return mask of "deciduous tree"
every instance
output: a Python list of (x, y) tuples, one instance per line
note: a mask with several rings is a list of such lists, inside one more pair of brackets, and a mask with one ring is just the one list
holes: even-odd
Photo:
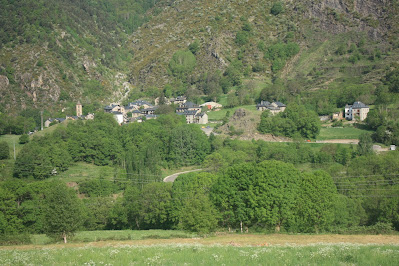
[(83, 222), (82, 209), (82, 204), (78, 198), (75, 191), (69, 188), (63, 182), (55, 182), (45, 196), (45, 234), (56, 239), (62, 238), (66, 244), (67, 242), (67, 238), (71, 236), (79, 229)]

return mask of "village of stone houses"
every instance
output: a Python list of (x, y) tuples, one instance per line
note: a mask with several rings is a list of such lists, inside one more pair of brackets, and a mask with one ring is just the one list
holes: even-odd
[[(177, 115), (184, 116), (187, 124), (196, 124), (203, 125), (202, 128), (206, 135), (215, 134), (219, 134), (214, 129), (223, 122), (219, 120), (208, 119), (210, 112), (220, 112), (224, 107), (220, 104), (216, 102), (206, 102), (201, 104), (197, 104), (187, 100), (187, 96), (179, 96), (171, 99), (164, 98), (162, 104), (167, 105), (173, 105)], [(160, 97), (151, 102), (148, 100), (140, 99), (129, 103), (125, 106), (119, 103), (111, 103), (103, 108), (103, 112), (111, 114), (120, 126), (130, 123), (141, 123), (158, 117), (157, 110), (160, 105)], [(333, 126), (342, 128), (344, 120), (347, 125), (351, 125), (364, 122), (371, 108), (360, 101), (356, 101), (352, 104), (347, 104), (343, 110), (319, 117), (320, 123), (322, 123), (324, 128), (328, 128)], [(83, 110), (82, 105), (79, 101), (76, 105), (76, 115), (63, 118), (49, 118), (44, 123), (44, 127), (49, 127), (55, 124), (61, 123), (67, 120), (89, 120), (94, 118), (94, 113), (89, 113), (83, 116)], [(271, 117), (285, 111), (286, 107), (284, 103), (277, 101), (270, 102), (261, 100), (261, 102), (253, 106), (254, 110), (261, 112), (268, 111)], [(329, 140), (317, 140), (315, 142), (328, 143), (358, 144), (358, 139), (351, 138), (347, 139), (338, 136)], [(284, 142), (290, 140), (273, 136), (271, 138), (255, 133), (241, 139), (262, 139), (268, 141), (275, 141)], [(389, 148), (383, 148), (379, 145), (373, 145), (373, 149), (377, 152), (387, 150), (396, 150), (396, 146), (391, 144)], [(235, 111), (240, 110), (245, 113), (245, 110), (235, 107)], [(237, 116), (243, 115), (237, 112)], [(248, 119), (244, 116), (243, 120)], [(248, 126), (244, 123), (243, 127)]]
[[(159, 98), (156, 98), (153, 104), (145, 100), (137, 100), (133, 102), (130, 102), (125, 106), (119, 103), (112, 103), (104, 107), (104, 112), (112, 114), (119, 125), (135, 122), (141, 123), (146, 120), (157, 119), (156, 110), (158, 109)], [(186, 96), (177, 96), (179, 97), (168, 99), (164, 99), (166, 105), (174, 104), (176, 107), (176, 114), (184, 116), (186, 120), (187, 124), (208, 124), (208, 116), (207, 112), (216, 111), (220, 111), (223, 107), (222, 105), (216, 102), (206, 102), (199, 105), (187, 100)], [(352, 105), (346, 104), (345, 110), (331, 114), (330, 116), (320, 116), (320, 121), (339, 120), (345, 119), (352, 121), (364, 121), (367, 117), (370, 107), (359, 101), (355, 101)], [(64, 118), (50, 118), (45, 121), (44, 125), (46, 128), (54, 124), (63, 122), (66, 120), (76, 120), (80, 119), (85, 120), (89, 120), (94, 118), (94, 114), (83, 115), (82, 106), (79, 101), (76, 106), (76, 116), (67, 116)], [(271, 102), (267, 101), (262, 101), (256, 105), (256, 110), (261, 111), (269, 110), (271, 115), (275, 115), (286, 110), (286, 105), (278, 101)]]

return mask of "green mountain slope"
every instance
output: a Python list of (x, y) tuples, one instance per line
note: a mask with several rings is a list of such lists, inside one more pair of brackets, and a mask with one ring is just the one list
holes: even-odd
[[(0, 74), (0, 106), (5, 110), (17, 111), (28, 108), (61, 110), (79, 99), (87, 106), (104, 101), (131, 99), (146, 96), (156, 98), (161, 92), (167, 96), (185, 94), (192, 99), (205, 95), (210, 99), (222, 99), (228, 103), (253, 104), (254, 99), (278, 99), (289, 102), (299, 96), (321, 113), (327, 113), (355, 97), (371, 105), (375, 99), (373, 94), (381, 79), (398, 60), (399, 12), (398, 1), (364, 0), (313, 0), (281, 1), (259, 0), (221, 1), (121, 0), (98, 0), (94, 1), (60, 0), (18, 1), (0, 0)], [(342, 90), (354, 92), (351, 96), (337, 99)], [(189, 48), (193, 54), (182, 52)], [(325, 100), (320, 102), (314, 94)], [(334, 95), (334, 100), (325, 96)]]
[(126, 67), (132, 55), (125, 47), (127, 36), (149, 19), (145, 12), (156, 4), (158, 0), (149, 1), (105, 0), (92, 1), (62, 0), (19, 1), (1, 0), (0, 18), (0, 91), (2, 95), (0, 104), (7, 109), (17, 109), (26, 107), (48, 108), (60, 102), (80, 100), (86, 103), (101, 100), (105, 98), (121, 98), (129, 88), (125, 72)]
[[(287, 99), (302, 92), (333, 88), (358, 84), (371, 84), (364, 87), (371, 91), (386, 72), (386, 68), (398, 60), (398, 1), (361, 0), (334, 1), (273, 1), (249, 0), (247, 1), (176, 1), (133, 34), (130, 38), (130, 47), (134, 54), (131, 66), (130, 81), (137, 87), (143, 89), (152, 86), (167, 90), (171, 87), (175, 94), (184, 93), (196, 96), (209, 93), (207, 78), (220, 70), (221, 85), (225, 93), (232, 87), (241, 85), (235, 78), (273, 80), (282, 86), (284, 91), (279, 94), (277, 85), (272, 89), (276, 93), (270, 97)], [(199, 50), (195, 53), (196, 67), (187, 74), (188, 78), (181, 80), (172, 73), (169, 65), (173, 56), (177, 51), (186, 49), (193, 43), (199, 44)], [(222, 82), (224, 78), (231, 79), (227, 85)], [(362, 99), (371, 104), (373, 99)]]

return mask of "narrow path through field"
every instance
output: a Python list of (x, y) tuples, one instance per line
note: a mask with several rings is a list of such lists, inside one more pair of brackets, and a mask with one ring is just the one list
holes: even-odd
[(191, 170), (177, 173), (170, 175), (166, 177), (165, 177), (163, 181), (166, 182), (174, 182), (177, 177), (182, 174), (193, 172), (200, 171), (204, 169), (194, 169), (196, 170)]

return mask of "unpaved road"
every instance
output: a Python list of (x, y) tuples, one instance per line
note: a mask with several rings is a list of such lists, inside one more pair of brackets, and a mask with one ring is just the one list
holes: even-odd
[(177, 173), (170, 175), (166, 177), (165, 177), (163, 181), (166, 182), (174, 182), (177, 177), (182, 174), (193, 172), (200, 171), (204, 169), (194, 169), (196, 170), (191, 170)]
[(318, 143), (326, 143), (343, 144), (358, 144), (359, 140), (357, 139), (331, 139), (329, 140), (319, 140), (315, 142)]

